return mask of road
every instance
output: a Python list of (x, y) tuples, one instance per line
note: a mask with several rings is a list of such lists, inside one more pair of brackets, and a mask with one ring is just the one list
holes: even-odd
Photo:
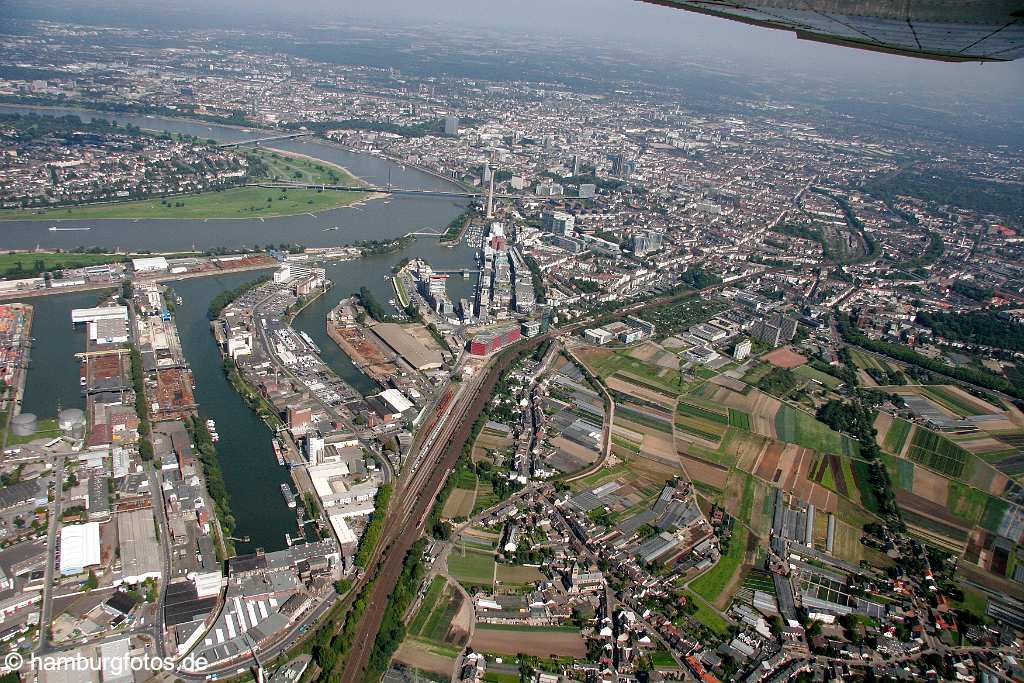
[(50, 505), (47, 544), (47, 562), (44, 574), (44, 585), (40, 618), (40, 633), (36, 649), (37, 654), (44, 654), (52, 651), (49, 639), (49, 626), (52, 622), (53, 594), (53, 585), (55, 581), (57, 530), (62, 511), (63, 478), (65, 459), (64, 455), (56, 455), (54, 463), (54, 500)]

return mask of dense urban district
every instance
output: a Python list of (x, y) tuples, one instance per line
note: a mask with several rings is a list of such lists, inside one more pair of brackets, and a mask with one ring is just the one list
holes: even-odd
[[(0, 46), (0, 94), (8, 105), (0, 120), (0, 220), (43, 222), (40, 232), (78, 230), (80, 249), (7, 249), (0, 222), (0, 353), (3, 357), (3, 456), (0, 462), (0, 642), (10, 653), (115, 658), (146, 652), (174, 663), (165, 672), (21, 668), (20, 678), (55, 683), (230, 680), (313, 681), (629, 681), (1024, 680), (1024, 210), (1019, 147), (960, 140), (939, 126), (880, 127), (757, 96), (707, 100), (633, 82), (489, 80), (322, 61), (278, 48), (288, 36), (253, 34), (246, 48), (230, 32), (175, 33), (30, 22), (7, 29)], [(336, 164), (274, 148), (275, 141), (297, 137), (336, 145), (446, 178), (468, 207), (450, 223), (414, 233), (308, 249), (284, 233), (271, 245), (135, 254), (90, 245), (90, 225), (110, 218), (252, 219), (320, 212), (406, 189), (360, 181)], [(279, 494), (294, 520), (279, 550), (252, 548), (234, 505), (250, 494), (228, 488), (218, 449), (230, 448), (227, 428), (208, 417), (180, 337), (178, 280), (249, 271), (253, 276), (208, 302), (209, 337), (232, 388), (266, 425), (274, 456), (288, 474)], [(35, 307), (48, 296), (87, 292), (96, 299), (60, 323), (78, 327), (81, 403), (39, 416), (20, 409), (25, 391), (33, 391)], [(415, 240), (436, 241), (472, 255), (456, 269), (410, 253), (387, 272), (391, 300), (364, 286), (342, 290), (329, 274), (368, 257), (402, 252)], [(245, 128), (253, 143), (229, 144), (159, 130), (167, 115)], [(331, 298), (322, 326), (333, 349), (292, 324), (305, 308)], [(115, 121), (125, 114), (151, 116), (153, 130)], [(338, 370), (339, 352), (364, 381)]]

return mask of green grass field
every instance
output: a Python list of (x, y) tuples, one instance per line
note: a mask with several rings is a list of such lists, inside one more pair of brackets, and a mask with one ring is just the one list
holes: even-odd
[(912, 426), (911, 422), (896, 418), (893, 422), (885, 436), (882, 446), (885, 451), (898, 455), (900, 454), (910, 433)]
[(608, 356), (589, 361), (596, 373), (604, 379), (616, 373), (623, 373), (625, 379), (634, 383), (641, 384), (661, 393), (669, 395), (679, 395), (684, 389), (677, 371), (639, 360), (630, 356), (628, 351), (618, 351)]
[(451, 551), (448, 558), (448, 564), (449, 574), (465, 585), (491, 585), (494, 579), (495, 565), (494, 555), (477, 549), (457, 545)]
[(34, 276), (37, 272), (61, 269), (80, 268), (95, 265), (125, 261), (128, 257), (123, 254), (63, 253), (5, 252), (0, 254), (0, 277), (7, 279), (15, 279)]
[(807, 379), (815, 381), (830, 389), (834, 389), (842, 383), (839, 379), (833, 376), (806, 365), (802, 365), (792, 370), (796, 374)]
[(723, 617), (688, 590), (683, 592), (689, 594), (688, 598), (697, 608), (696, 612), (692, 615), (695, 620), (719, 634), (726, 634), (728, 631), (728, 624)]
[[(37, 210), (0, 210), (0, 220), (107, 219), (137, 219), (170, 218), (188, 219), (269, 217), (322, 211), (347, 205), (367, 197), (365, 193), (357, 192), (305, 189), (282, 190), (253, 187), (243, 187), (190, 195), (178, 195), (160, 199), (139, 200)], [(276, 177), (284, 181), (354, 185), (359, 184), (352, 176), (339, 167), (315, 161), (258, 150), (268, 169), (267, 181)]]
[(775, 420), (779, 440), (834, 454), (855, 456), (859, 455), (859, 446), (852, 438), (834, 431), (808, 414), (784, 404), (778, 410)]

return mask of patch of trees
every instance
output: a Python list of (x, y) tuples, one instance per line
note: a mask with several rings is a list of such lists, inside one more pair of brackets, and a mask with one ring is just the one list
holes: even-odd
[(359, 290), (357, 295), (360, 303), (369, 315), (374, 319), (381, 322), (385, 322), (391, 319), (391, 317), (367, 287), (363, 286)]
[(993, 311), (978, 311), (967, 313), (922, 312), (916, 316), (917, 322), (930, 328), (935, 335), (948, 340), (954, 340), (996, 347), (1013, 351), (1024, 351), (1024, 328), (1019, 324)]
[(271, 279), (270, 275), (262, 275), (252, 280), (246, 282), (231, 290), (224, 290), (211, 299), (207, 313), (208, 319), (212, 320), (216, 319), (227, 306), (244, 294), (252, 290)]
[(805, 226), (799, 226), (786, 223), (780, 223), (772, 228), (773, 231), (796, 238), (803, 239), (820, 243), (824, 240), (821, 230), (812, 228)]
[(396, 134), (403, 137), (416, 138), (432, 134), (441, 134), (443, 130), (443, 121), (438, 120), (409, 125), (355, 118), (342, 120), (326, 121), (298, 121), (285, 124), (286, 129), (306, 129), (317, 133), (321, 133), (332, 130), (363, 130)]
[(209, 431), (203, 418), (197, 415), (186, 420), (186, 426), (196, 446), (196, 454), (202, 466), (207, 489), (213, 502), (216, 514), (225, 537), (231, 536), (234, 530), (236, 521), (230, 510), (230, 497), (223, 476), (216, 449)]
[(770, 394), (778, 396), (783, 396), (787, 394), (795, 388), (797, 384), (796, 376), (789, 370), (781, 367), (773, 367), (771, 371), (763, 377), (757, 383), (758, 389)]
[(359, 544), (354, 560), (355, 564), (360, 567), (365, 567), (378, 544), (382, 533), (394, 487), (386, 484), (379, 487), (374, 502), (374, 509), (369, 522)]
[(895, 200), (900, 195), (910, 196), (941, 205), (950, 205), (986, 214), (991, 213), (1000, 214), (1020, 224), (1024, 219), (1024, 195), (1017, 186), (972, 178), (962, 170), (949, 165), (936, 163), (916, 165), (872, 180), (863, 185), (863, 190), (888, 202)]
[(403, 248), (409, 244), (412, 238), (407, 236), (406, 238), (394, 240), (364, 240), (356, 241), (353, 246), (360, 249), (363, 256), (376, 255), (383, 255), (393, 253)]
[(546, 303), (546, 299), (542, 273), (535, 259), (531, 255), (526, 255), (524, 260), (531, 273), (531, 279), (537, 305)]
[(869, 338), (854, 327), (848, 316), (842, 314), (837, 317), (837, 326), (843, 337), (847, 342), (916, 366), (989, 389), (1002, 392), (1019, 399), (1024, 399), (1024, 389), (1012, 383), (1005, 378), (989, 371), (970, 367), (953, 367), (941, 361), (924, 356), (903, 345)]
[(406, 554), (402, 570), (383, 615), (383, 619), (371, 652), (363, 680), (373, 681), (381, 678), (388, 667), (392, 656), (406, 635), (405, 622), (405, 614), (412, 602), (424, 577), (425, 571), (422, 559), (427, 540), (422, 538), (415, 542)]
[(985, 287), (966, 281), (961, 280), (954, 283), (951, 289), (956, 293), (969, 299), (979, 302), (984, 301), (992, 297), (995, 291), (991, 288)]
[(680, 280), (692, 288), (698, 290), (717, 285), (722, 284), (722, 279), (716, 275), (708, 272), (701, 268), (692, 268), (683, 273), (680, 277)]

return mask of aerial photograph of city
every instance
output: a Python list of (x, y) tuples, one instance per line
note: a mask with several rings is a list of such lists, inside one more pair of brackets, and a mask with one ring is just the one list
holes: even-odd
[(1024, 681), (1024, 0), (377, 0), (372, 3), (319, 0), (0, 0), (0, 683), (580, 683), (908, 681)]

